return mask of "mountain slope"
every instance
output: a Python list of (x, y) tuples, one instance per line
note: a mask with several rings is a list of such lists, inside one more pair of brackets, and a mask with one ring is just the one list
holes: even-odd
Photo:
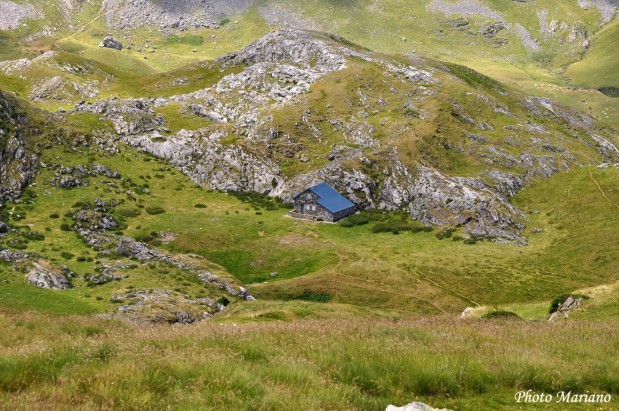
[[(463, 225), (470, 234), (515, 239), (523, 225), (524, 215), (507, 201), (532, 180), (581, 165), (618, 160), (617, 135), (587, 116), (568, 109), (549, 100), (525, 96), (467, 68), (416, 58), (384, 56), (355, 46), (338, 37), (302, 31), (286, 30), (271, 33), (240, 51), (220, 58), (208, 71), (223, 70), (224, 76), (211, 86), (190, 93), (146, 100), (110, 100), (78, 105), (72, 113), (90, 113), (106, 116), (126, 143), (172, 162), (199, 183), (213, 189), (257, 191), (290, 199), (294, 193), (322, 179), (341, 189), (363, 207), (377, 207), (389, 210), (408, 208), (412, 216), (426, 224)], [(168, 122), (184, 129), (177, 132), (167, 127)], [(173, 94), (175, 80), (169, 80), (173, 87), (165, 93)]]
[[(147, 38), (140, 32), (145, 30), (152, 41), (161, 35), (221, 28), (235, 18), (234, 26), (254, 25), (257, 17), (271, 28), (286, 27), (315, 30), (336, 33), (372, 49), (392, 53), (418, 52), (426, 55), (454, 61), (473, 62), (478, 59), (528, 62), (532, 57), (538, 61), (564, 63), (575, 59), (589, 46), (591, 37), (615, 15), (617, 4), (613, 0), (555, 2), (544, 0), (534, 2), (497, 2), (489, 0), (462, 0), (456, 1), (430, 0), (412, 3), (399, 0), (385, 0), (378, 2), (363, 0), (347, 3), (316, 0), (301, 3), (284, 0), (187, 1), (175, 2), (164, 0), (99, 1), (79, 2), (72, 0), (47, 0), (35, 3), (25, 1), (20, 5), (13, 2), (4, 2), (11, 8), (13, 17), (0, 24), (0, 30), (13, 29), (32, 39), (49, 36), (61, 36), (80, 30), (93, 34), (103, 32), (121, 34), (129, 41)], [(217, 42), (209, 39), (205, 44)]]

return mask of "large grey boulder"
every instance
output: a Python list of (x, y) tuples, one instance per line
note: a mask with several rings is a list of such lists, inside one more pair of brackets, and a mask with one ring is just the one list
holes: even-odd
[(118, 50), (122, 50), (123, 48), (123, 44), (117, 40), (116, 40), (111, 37), (107, 37), (100, 43), (99, 47), (104, 48), (109, 48)]
[(31, 268), (27, 275), (28, 282), (31, 284), (41, 288), (56, 290), (65, 290), (71, 287), (69, 277), (73, 277), (76, 275), (64, 266), (55, 266), (48, 262), (41, 260), (31, 263)]
[(560, 304), (555, 312), (550, 315), (549, 321), (553, 322), (557, 321), (561, 319), (565, 319), (569, 318), (570, 312), (578, 308), (585, 299), (581, 297), (576, 298), (570, 295), (562, 304)]

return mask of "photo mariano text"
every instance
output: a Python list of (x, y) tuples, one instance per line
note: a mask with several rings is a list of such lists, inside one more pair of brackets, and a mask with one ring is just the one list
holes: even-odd
[(596, 403), (610, 403), (613, 397), (609, 394), (575, 393), (571, 391), (560, 391), (553, 394), (549, 393), (538, 393), (532, 390), (528, 390), (526, 391), (518, 391), (515, 395), (515, 399), (517, 403)]

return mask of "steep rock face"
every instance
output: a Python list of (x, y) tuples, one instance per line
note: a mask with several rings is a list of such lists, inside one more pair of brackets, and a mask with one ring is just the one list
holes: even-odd
[(0, 92), (0, 201), (13, 200), (19, 197), (24, 189), (32, 180), (38, 169), (39, 161), (32, 143), (28, 142), (29, 126), (29, 119), (26, 113), (18, 107), (14, 99)]

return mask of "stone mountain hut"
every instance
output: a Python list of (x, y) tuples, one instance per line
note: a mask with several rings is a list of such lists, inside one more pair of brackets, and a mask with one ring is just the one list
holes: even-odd
[(309, 188), (294, 197), (294, 205), (295, 209), (289, 214), (294, 217), (311, 220), (334, 222), (338, 221), (356, 212), (356, 207), (354, 203), (339, 193), (327, 183), (322, 183)]

